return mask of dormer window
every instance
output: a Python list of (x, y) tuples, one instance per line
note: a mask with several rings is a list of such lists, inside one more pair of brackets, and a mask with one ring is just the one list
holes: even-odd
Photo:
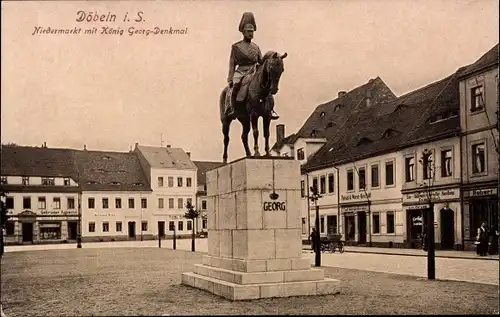
[(371, 143), (373, 141), (370, 139), (365, 137), (361, 137), (356, 146), (359, 146), (363, 144)]
[(112, 185), (119, 185), (122, 183), (115, 181), (111, 182)]
[(324, 111), (320, 113), (320, 117), (324, 117), (326, 114)]
[(7, 177), (5, 176), (1, 176), (0, 180), (0, 184), (8, 184)]
[(316, 137), (316, 130), (313, 129), (311, 132), (311, 137), (314, 137), (312, 138)]
[(145, 185), (143, 183), (139, 182), (133, 184), (136, 186), (140, 186)]
[(388, 129), (383, 133), (382, 138), (389, 138), (395, 135), (398, 131), (397, 131), (393, 129)]
[(108, 156), (105, 156), (101, 159), (105, 160), (109, 160), (112, 158)]
[(329, 122), (326, 126), (327, 129), (333, 127), (333, 123), (331, 122)]
[(341, 110), (339, 109), (343, 106), (340, 104), (338, 104), (334, 107), (334, 111), (336, 111)]
[(70, 178), (66, 177), (64, 179), (64, 186), (70, 186)]
[(95, 181), (88, 181), (87, 184), (94, 185), (92, 184), (97, 184), (97, 182)]
[(55, 179), (52, 177), (42, 177), (42, 185), (46, 185), (53, 186), (55, 185)]
[(22, 185), (29, 185), (29, 177), (27, 176), (23, 176), (22, 179)]

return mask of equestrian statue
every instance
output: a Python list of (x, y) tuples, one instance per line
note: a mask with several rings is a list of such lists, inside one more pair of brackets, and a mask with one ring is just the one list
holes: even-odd
[(260, 156), (258, 144), (259, 133), (258, 128), (258, 119), (262, 116), (265, 142), (265, 155), (270, 156), (269, 137), (270, 120), (276, 120), (280, 118), (274, 110), (274, 96), (278, 91), (279, 79), (284, 70), (283, 59), (287, 57), (287, 52), (282, 55), (270, 50), (263, 57), (258, 46), (252, 42), (253, 35), (257, 28), (253, 13), (247, 11), (242, 17), (238, 30), (243, 34), (243, 39), (232, 45), (229, 61), (228, 85), (223, 90), (220, 97), (220, 115), (223, 129), (224, 145), (223, 162), (227, 164), (230, 125), (233, 120), (238, 120), (242, 125), (243, 129), (241, 138), (246, 152), (246, 156), (252, 156), (248, 144), (248, 135), (251, 126), (254, 137), (254, 156)]

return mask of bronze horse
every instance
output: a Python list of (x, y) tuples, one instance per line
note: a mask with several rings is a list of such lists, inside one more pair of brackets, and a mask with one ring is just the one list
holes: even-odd
[(224, 137), (224, 144), (223, 163), (227, 163), (230, 126), (231, 122), (236, 119), (242, 124), (243, 129), (241, 137), (245, 150), (246, 156), (252, 156), (248, 144), (248, 135), (251, 126), (253, 131), (254, 141), (254, 156), (260, 156), (258, 142), (259, 133), (258, 128), (258, 121), (259, 117), (263, 117), (263, 126), (265, 142), (265, 149), (266, 155), (270, 155), (269, 139), (270, 121), (271, 121), (270, 114), (274, 104), (274, 100), (273, 96), (279, 91), (278, 87), (281, 74), (284, 72), (284, 66), (283, 59), (287, 57), (287, 52), (282, 55), (271, 51), (264, 55), (262, 64), (258, 66), (253, 76), (248, 84), (248, 92), (244, 102), (236, 102), (234, 115), (229, 117), (226, 113), (226, 107), (228, 87), (223, 88), (220, 98), (220, 114), (222, 125), (222, 130)]

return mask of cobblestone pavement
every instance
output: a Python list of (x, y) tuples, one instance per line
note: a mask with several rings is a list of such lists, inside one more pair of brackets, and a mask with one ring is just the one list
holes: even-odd
[[(322, 253), (322, 266), (344, 268), (413, 276), (427, 278), (427, 258), (420, 256), (410, 256), (379, 254), (348, 252), (352, 247), (348, 246), (343, 254), (336, 253), (332, 254)], [(463, 281), (499, 285), (499, 261), (455, 258), (446, 258), (436, 257), (436, 279)], [(131, 247), (158, 248), (158, 241), (148, 240), (150, 241), (133, 241), (101, 243), (84, 243), (82, 247), (87, 249), (101, 248), (116, 248)], [(76, 244), (58, 244), (56, 245), (42, 245), (10, 246), (6, 247), (6, 252), (10, 252), (34, 250), (76, 249)], [(181, 239), (176, 241), (178, 250), (191, 250), (191, 239)], [(207, 239), (196, 239), (196, 252), (208, 252)], [(162, 240), (162, 249), (172, 249), (172, 240)], [(310, 251), (304, 250), (303, 256), (311, 259), (311, 263), (314, 264), (314, 254)], [(408, 250), (408, 252), (423, 252), (419, 250)], [(364, 249), (359, 247), (355, 249)]]

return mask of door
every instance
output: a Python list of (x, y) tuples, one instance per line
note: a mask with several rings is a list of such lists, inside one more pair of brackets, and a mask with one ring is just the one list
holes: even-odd
[(408, 236), (409, 234), (408, 240), (410, 244), (410, 248), (418, 249), (422, 249), (422, 236), (424, 229), (424, 220), (422, 210), (408, 210), (408, 216), (407, 220), (409, 225)]
[(135, 238), (136, 234), (136, 230), (135, 227), (136, 223), (134, 222), (128, 222), (128, 237), (131, 238)]
[(454, 236), (455, 232), (454, 227), (455, 226), (454, 221), (454, 211), (450, 209), (442, 209), (440, 212), (440, 218), (441, 240), (441, 249), (445, 250), (448, 249), (453, 249), (454, 245)]
[(358, 212), (358, 234), (359, 232), (358, 239), (358, 244), (366, 244), (366, 212)]
[(33, 242), (33, 223), (29, 222), (25, 223), (22, 223), (22, 241), (25, 242)]
[(355, 216), (353, 215), (348, 215), (350, 216), (345, 216), (345, 240), (347, 241), (351, 241), (355, 240)]
[(163, 221), (159, 221), (158, 224), (158, 232), (160, 237), (164, 237), (165, 235), (165, 222)]
[(69, 223), (68, 221), (68, 239), (71, 240), (75, 240), (77, 239), (78, 229), (78, 223), (74, 221), (70, 221)]

